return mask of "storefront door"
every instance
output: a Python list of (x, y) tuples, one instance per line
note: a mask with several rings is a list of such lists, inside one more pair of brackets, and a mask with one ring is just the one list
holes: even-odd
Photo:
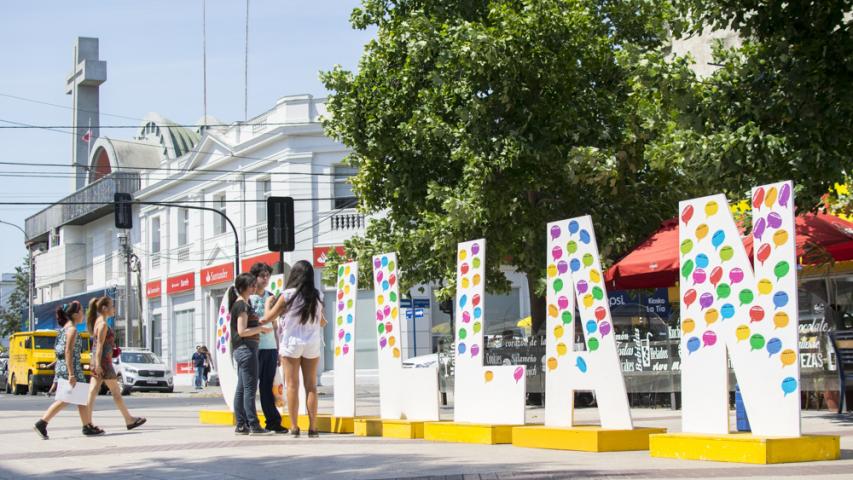
[(158, 356), (162, 356), (162, 321), (161, 314), (156, 314), (152, 316), (150, 327), (150, 343), (152, 352)]

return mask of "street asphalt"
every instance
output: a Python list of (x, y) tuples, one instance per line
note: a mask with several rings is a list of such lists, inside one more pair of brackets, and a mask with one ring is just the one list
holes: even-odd
[[(216, 388), (201, 393), (135, 394), (125, 398), (132, 414), (148, 417), (148, 423), (135, 431), (127, 431), (109, 396), (98, 397), (94, 421), (108, 432), (104, 437), (88, 438), (81, 436), (79, 416), (72, 407), (63, 412), (49, 425), (50, 441), (40, 440), (31, 427), (51, 401), (50, 397), (0, 396), (0, 479), (36, 478), (65, 479), (254, 479), (299, 478), (371, 479), (388, 478), (502, 478), (529, 479), (562, 478), (810, 478), (853, 478), (853, 415), (838, 415), (828, 412), (806, 411), (803, 415), (803, 432), (841, 435), (842, 460), (830, 462), (759, 466), (649, 458), (648, 452), (588, 453), (518, 448), (507, 445), (495, 446), (433, 443), (421, 440), (397, 440), (324, 434), (318, 439), (278, 436), (256, 437), (234, 436), (232, 427), (199, 425), (198, 410), (225, 408)], [(678, 432), (680, 425), (679, 413), (667, 409), (632, 409), (637, 426), (662, 426)], [(358, 415), (375, 415), (378, 404), (375, 392), (369, 389), (359, 394)], [(598, 416), (596, 409), (578, 409), (575, 417), (582, 422), (594, 423)], [(542, 408), (528, 408), (528, 422), (541, 421)], [(321, 412), (331, 410), (331, 394), (321, 395)], [(450, 416), (451, 410), (443, 409), (443, 417)]]

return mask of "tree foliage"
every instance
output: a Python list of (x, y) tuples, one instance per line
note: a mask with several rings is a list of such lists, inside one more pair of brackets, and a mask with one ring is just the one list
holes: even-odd
[(853, 149), (853, 64), (853, 3), (849, 0), (778, 1), (770, 0), (680, 0), (678, 4), (694, 34), (711, 29), (731, 29), (743, 42), (735, 48), (725, 49), (718, 45), (715, 62), (722, 67), (696, 86), (695, 106), (682, 112), (691, 119), (682, 122), (692, 128), (672, 130), (657, 141), (661, 156), (681, 156), (692, 169), (713, 180), (713, 189), (741, 195), (753, 185), (792, 178), (797, 185), (798, 207), (813, 209), (824, 203), (820, 199), (827, 193), (837, 198), (834, 183), (848, 181), (853, 171), (851, 157)]
[(28, 310), (29, 304), (29, 285), (30, 277), (28, 260), (25, 258), (23, 264), (15, 268), (15, 288), (6, 303), (7, 307), (0, 307), (0, 337), (6, 337), (25, 328), (24, 313)]
[[(366, 235), (347, 242), (347, 251), (370, 272), (370, 255), (385, 251), (399, 251), (405, 286), (442, 280), (444, 298), (454, 291), (456, 242), (486, 237), (489, 291), (506, 291), (510, 285), (499, 267), (508, 263), (526, 275), (534, 300), (534, 328), (544, 322), (543, 288), (547, 221), (592, 214), (603, 256), (612, 257), (630, 247), (675, 213), (678, 200), (696, 187), (678, 157), (647, 154), (647, 147), (658, 137), (683, 128), (682, 103), (695, 98), (695, 81), (684, 60), (665, 61), (669, 35), (681, 27), (668, 1), (516, 0), (366, 0), (351, 16), (355, 28), (377, 27), (376, 38), (367, 44), (357, 74), (338, 67), (321, 75), (330, 92), (326, 130), (352, 149), (347, 161), (359, 170), (352, 183), (362, 212), (382, 214), (367, 226)], [(333, 255), (328, 262), (332, 267), (340, 260)]]

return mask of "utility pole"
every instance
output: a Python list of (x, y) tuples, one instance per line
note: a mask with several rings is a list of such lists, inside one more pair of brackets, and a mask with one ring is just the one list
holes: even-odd
[(129, 240), (129, 233), (127, 229), (119, 232), (118, 237), (120, 246), (125, 259), (125, 276), (124, 307), (125, 325), (125, 347), (130, 347), (132, 339), (131, 334), (132, 329), (131, 314), (131, 257), (132, 253)]
[(32, 249), (26, 231), (18, 225), (0, 220), (0, 224), (3, 224), (11, 226), (19, 230), (24, 236), (28, 254), (28, 269), (29, 273), (28, 286), (28, 321), (29, 331), (34, 331), (34, 319), (33, 300), (35, 276), (33, 269), (33, 264)]

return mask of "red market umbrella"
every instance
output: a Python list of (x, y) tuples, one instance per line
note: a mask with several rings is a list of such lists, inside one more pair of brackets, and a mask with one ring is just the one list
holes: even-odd
[(678, 253), (678, 219), (672, 219), (662, 223), (661, 227), (648, 238), (637, 246), (628, 254), (608, 269), (605, 275), (605, 280), (609, 288), (624, 289), (657, 288), (665, 288), (674, 285), (678, 279), (679, 262)]
[[(832, 215), (822, 213), (814, 214), (809, 213), (797, 216), (796, 221), (796, 237), (797, 257), (805, 264), (814, 263), (813, 258), (820, 256), (822, 249), (836, 261), (844, 261), (853, 259), (853, 223)], [(750, 235), (744, 239), (744, 244), (750, 257), (752, 252), (754, 237)]]
[[(678, 229), (677, 218), (664, 222), (658, 230), (610, 268), (605, 276), (608, 287), (618, 289), (662, 288), (674, 286), (678, 279)], [(798, 258), (807, 257), (806, 262), (817, 252), (823, 250), (836, 261), (853, 260), (853, 223), (831, 215), (823, 214), (805, 214), (796, 217), (796, 236), (797, 254)], [(750, 235), (743, 238), (745, 248), (751, 259), (754, 238)]]

